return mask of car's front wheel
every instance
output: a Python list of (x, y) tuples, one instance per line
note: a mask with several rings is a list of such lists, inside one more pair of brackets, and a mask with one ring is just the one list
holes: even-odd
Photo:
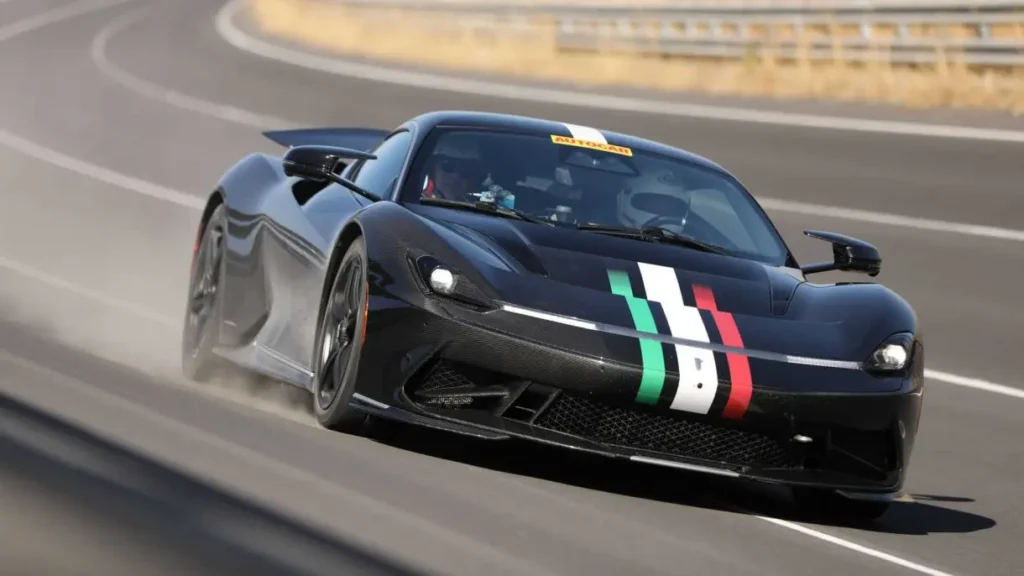
[(349, 246), (333, 278), (329, 279), (330, 286), (321, 310), (315, 347), (313, 405), (318, 422), (323, 426), (333, 430), (350, 433), (360, 432), (368, 417), (365, 413), (349, 405), (356, 383), (366, 320), (366, 307), (368, 298), (366, 242), (359, 236)]
[(221, 282), (223, 269), (224, 243), (226, 222), (224, 205), (222, 204), (215, 209), (206, 226), (193, 262), (182, 332), (181, 353), (182, 369), (185, 376), (194, 381), (206, 381), (211, 379), (215, 372), (223, 368), (225, 364), (214, 354), (221, 315)]

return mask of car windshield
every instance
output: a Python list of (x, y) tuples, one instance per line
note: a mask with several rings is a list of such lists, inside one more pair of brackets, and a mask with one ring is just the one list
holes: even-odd
[(506, 216), (586, 230), (590, 233), (621, 233), (659, 227), (674, 235), (683, 236), (731, 255), (783, 266), (789, 253), (780, 237), (738, 181), (718, 171), (687, 161), (639, 149), (585, 142), (565, 136), (480, 129), (436, 129), (428, 136), (413, 166), (403, 196), (408, 201), (448, 205), (477, 210), (483, 202), (496, 217)]

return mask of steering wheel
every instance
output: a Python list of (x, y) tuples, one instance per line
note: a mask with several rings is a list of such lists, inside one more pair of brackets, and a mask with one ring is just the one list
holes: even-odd
[[(733, 241), (712, 227), (702, 221), (699, 216), (690, 221), (689, 232), (687, 235), (723, 247), (731, 249), (739, 249)], [(678, 217), (663, 216), (656, 216), (644, 223), (644, 227), (651, 226), (659, 226), (667, 224), (673, 226), (680, 227), (680, 232), (686, 226), (687, 221), (680, 222)]]

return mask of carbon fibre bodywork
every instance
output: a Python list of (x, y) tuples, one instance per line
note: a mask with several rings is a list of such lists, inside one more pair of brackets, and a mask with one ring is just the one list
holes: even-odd
[[(391, 131), (334, 129), (267, 134), (283, 145), (322, 144), (368, 152), (398, 133), (406, 143), (389, 157), (353, 161), (339, 175), (360, 184), (368, 163), (392, 167), (379, 199), (367, 198), (342, 185), (287, 176), (279, 156), (250, 154), (223, 176), (199, 227), (223, 203), (227, 221), (215, 352), (234, 364), (312, 390), (318, 321), (337, 265), (354, 237), (365, 240), (368, 265), (368, 311), (352, 406), (375, 415), (491, 439), (524, 438), (639, 461), (780, 483), (886, 495), (900, 490), (916, 437), (923, 392), (923, 351), (916, 314), (897, 294), (875, 283), (811, 284), (789, 251), (780, 265), (477, 213), (402, 201), (402, 190), (419, 147), (430, 130), (441, 125), (486, 126), (572, 136), (561, 123), (492, 114), (447, 112), (422, 115)], [(729, 175), (721, 166), (683, 151), (629, 136), (604, 132), (607, 142), (683, 159)], [(887, 342), (897, 342), (910, 352), (905, 368), (886, 371), (872, 368), (872, 354)], [(429, 275), (439, 265), (455, 272), (457, 291), (445, 295), (430, 287)], [(677, 324), (684, 315), (708, 334), (704, 340), (690, 338)]]

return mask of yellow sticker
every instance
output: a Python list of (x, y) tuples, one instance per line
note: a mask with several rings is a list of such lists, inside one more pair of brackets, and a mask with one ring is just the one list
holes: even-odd
[(555, 135), (551, 135), (552, 142), (561, 145), (573, 146), (628, 156), (633, 156), (632, 151), (630, 148), (603, 143), (584, 140), (570, 137)]

